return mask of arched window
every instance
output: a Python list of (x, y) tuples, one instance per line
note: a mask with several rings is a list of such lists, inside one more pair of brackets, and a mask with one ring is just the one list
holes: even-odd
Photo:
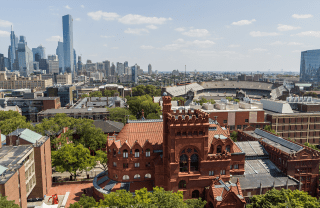
[(113, 149), (113, 156), (116, 157), (116, 149)]
[(137, 173), (134, 177), (134, 179), (140, 179), (140, 175), (138, 174)]
[(123, 180), (129, 180), (129, 176), (128, 175), (124, 175), (123, 178)]
[(150, 157), (150, 149), (147, 149), (146, 152), (146, 157)]
[(217, 153), (222, 153), (222, 147), (219, 145), (217, 148)]
[(184, 154), (180, 156), (180, 172), (188, 172), (188, 159), (187, 155)]
[(139, 149), (136, 149), (135, 152), (135, 156), (136, 158), (139, 157)]
[(226, 152), (230, 152), (230, 145), (227, 145), (226, 148)]
[(198, 190), (194, 190), (192, 193), (192, 198), (199, 198), (200, 193), (199, 192)]
[(151, 174), (147, 173), (145, 176), (145, 178), (151, 178)]
[(179, 189), (187, 188), (186, 187), (186, 181), (185, 180), (181, 180), (178, 185)]
[(123, 158), (128, 158), (128, 152), (125, 148), (125, 150), (123, 150)]
[(191, 157), (191, 162), (190, 167), (191, 171), (198, 171), (199, 169), (198, 165), (199, 163), (198, 155), (197, 154), (193, 154)]

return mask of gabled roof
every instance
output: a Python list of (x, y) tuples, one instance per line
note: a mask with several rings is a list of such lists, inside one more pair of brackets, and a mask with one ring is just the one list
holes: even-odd
[(19, 136), (20, 138), (25, 140), (33, 144), (37, 142), (37, 141), (43, 137), (42, 135), (28, 129), (18, 129), (14, 131), (7, 136)]
[(111, 133), (115, 132), (117, 133), (121, 131), (124, 126), (124, 124), (120, 122), (108, 121), (110, 120), (104, 121), (100, 120), (96, 120), (92, 123), (94, 124), (96, 128), (100, 128), (104, 133)]

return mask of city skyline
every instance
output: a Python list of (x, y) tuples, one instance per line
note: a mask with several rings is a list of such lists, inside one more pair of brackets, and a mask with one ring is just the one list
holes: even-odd
[(88, 58), (94, 62), (101, 62), (108, 60), (114, 63), (128, 61), (130, 66), (138, 63), (145, 72), (149, 69), (147, 64), (151, 63), (153, 70), (164, 71), (171, 71), (175, 69), (183, 70), (186, 64), (188, 71), (250, 71), (289, 71), (298, 72), (300, 68), (300, 59), (302, 51), (318, 49), (320, 33), (317, 29), (319, 15), (316, 10), (319, 3), (315, 1), (308, 2), (307, 6), (302, 2), (277, 1), (265, 2), (246, 1), (246, 4), (234, 1), (222, 2), (201, 2), (183, 1), (171, 2), (167, 1), (150, 3), (146, 1), (132, 2), (128, 1), (118, 2), (110, 2), (96, 1), (89, 4), (84, 1), (68, 1), (52, 3), (48, 2), (35, 3), (31, 2), (16, 1), (14, 2), (4, 2), (0, 11), (2, 15), (0, 19), (0, 52), (8, 58), (8, 47), (10, 43), (11, 24), (15, 33), (27, 37), (28, 41), (28, 47), (35, 48), (42, 44), (46, 49), (46, 55), (55, 54), (59, 40), (63, 42), (63, 36), (61, 20), (62, 16), (69, 14), (73, 17), (73, 47), (81, 57), (84, 64)]

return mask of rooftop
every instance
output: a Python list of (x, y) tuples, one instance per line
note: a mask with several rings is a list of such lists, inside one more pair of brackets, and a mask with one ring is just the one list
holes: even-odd
[(124, 124), (120, 122), (117, 122), (108, 120), (104, 121), (100, 120), (96, 120), (92, 123), (94, 124), (96, 128), (100, 128), (104, 133), (107, 133), (120, 132), (124, 126)]
[(76, 108), (72, 109), (48, 109), (39, 113), (44, 114), (51, 114), (64, 113), (68, 114), (75, 113), (86, 113), (90, 112), (97, 113), (102, 113), (107, 112), (107, 108), (79, 108), (75, 109)]
[(186, 94), (186, 92), (190, 91), (191, 90), (196, 91), (194, 92), (205, 89), (200, 85), (196, 83), (192, 83), (192, 84), (181, 86), (168, 87), (166, 88), (166, 92), (175, 97), (180, 96)]
[(47, 137), (42, 135), (28, 129), (16, 129), (16, 130), (9, 134), (8, 136), (17, 136), (22, 139), (33, 144), (43, 145), (42, 144), (49, 138)]
[(242, 142), (235, 142), (235, 143), (241, 150), (241, 151), (245, 153), (246, 157), (251, 156), (263, 156), (268, 155), (267, 151), (266, 151), (260, 143), (261, 142), (255, 141), (244, 141)]

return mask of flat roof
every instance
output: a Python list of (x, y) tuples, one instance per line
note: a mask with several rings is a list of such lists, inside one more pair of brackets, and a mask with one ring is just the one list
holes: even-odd
[(108, 112), (107, 109), (108, 108), (79, 108), (75, 109), (75, 108), (73, 109), (48, 109), (44, 111), (39, 112), (39, 114), (49, 114), (66, 113), (87, 113), (91, 112), (98, 113)]

